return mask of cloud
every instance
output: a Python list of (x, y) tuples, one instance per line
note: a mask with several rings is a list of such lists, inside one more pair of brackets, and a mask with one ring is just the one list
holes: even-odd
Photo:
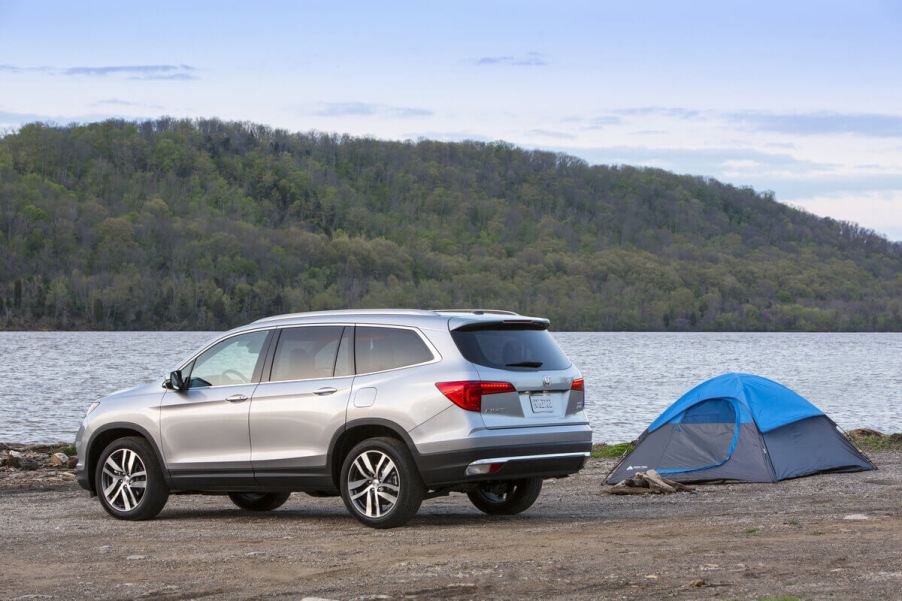
[(183, 64), (176, 65), (168, 64), (159, 64), (155, 65), (124, 65), (102, 66), (81, 66), (65, 68), (59, 72), (64, 75), (75, 76), (96, 76), (103, 77), (111, 75), (122, 75), (130, 79), (147, 80), (183, 80), (198, 79), (195, 74), (196, 68), (192, 66)]
[(53, 68), (45, 66), (26, 67), (8, 64), (0, 64), (0, 72), (13, 73), (38, 72), (45, 72), (52, 71)]
[(754, 130), (799, 135), (828, 135), (845, 134), (872, 137), (902, 137), (902, 115), (873, 113), (845, 113), (824, 111), (820, 112), (780, 113), (753, 111), (728, 112), (723, 115), (727, 120)]
[(198, 79), (196, 74), (197, 68), (193, 66), (184, 64), (126, 65), (94, 66), (56, 67), (42, 66), (30, 67), (5, 64), (1, 64), (0, 72), (14, 73), (43, 72), (55, 75), (96, 77), (119, 76), (135, 80), (191, 80)]
[(550, 130), (542, 129), (533, 129), (526, 132), (526, 135), (530, 136), (539, 137), (561, 139), (576, 139), (575, 135), (570, 133)]
[(588, 130), (598, 130), (606, 128), (613, 125), (619, 125), (623, 121), (621, 117), (614, 115), (605, 115), (589, 118), (584, 120), (585, 125), (581, 129)]
[(395, 118), (407, 118), (429, 116), (433, 115), (432, 111), (427, 109), (411, 107), (394, 106), (374, 103), (356, 102), (342, 102), (340, 103), (326, 103), (313, 113), (318, 116), (333, 117), (362, 116), (375, 116)]
[(485, 56), (472, 60), (473, 64), (480, 66), (502, 65), (507, 66), (532, 67), (546, 66), (547, 64), (542, 54), (537, 52), (530, 52), (525, 55), (521, 56), (504, 55), (494, 56)]
[(148, 108), (161, 110), (164, 106), (156, 104), (149, 104), (129, 101), (117, 98), (108, 98), (95, 101), (91, 106), (99, 107), (100, 106), (112, 106), (135, 107)]
[[(902, 137), (902, 114), (880, 113), (861, 113), (822, 111), (785, 113), (750, 110), (730, 111), (705, 110), (682, 107), (646, 106), (613, 109), (609, 111), (610, 116), (629, 117), (642, 117), (655, 116), (681, 120), (704, 120), (719, 119), (733, 126), (739, 126), (756, 131), (795, 135), (853, 135), (879, 138)], [(780, 147), (779, 143), (770, 143), (775, 147)], [(792, 144), (785, 144), (785, 148), (792, 148)]]
[(680, 119), (696, 119), (702, 117), (702, 111), (694, 109), (679, 107), (645, 106), (647, 107), (637, 107), (616, 109), (611, 112), (619, 115), (628, 116), (645, 116), (654, 115)]

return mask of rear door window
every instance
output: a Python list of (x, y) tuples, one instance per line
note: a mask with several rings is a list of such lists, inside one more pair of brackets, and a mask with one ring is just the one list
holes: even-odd
[(309, 326), (283, 329), (279, 338), (273, 361), (270, 381), (284, 381), (323, 378), (331, 378), (334, 372), (339, 345), (344, 328), (340, 326)]
[(561, 370), (569, 368), (571, 363), (561, 350), (552, 336), (547, 330), (514, 328), (501, 325), (451, 331), (452, 337), (462, 354), (468, 361), (480, 365), (499, 369), (520, 371)]
[(358, 326), (356, 331), (355, 351), (357, 374), (377, 372), (429, 362), (435, 357), (419, 335), (414, 331), (409, 329), (382, 327)]

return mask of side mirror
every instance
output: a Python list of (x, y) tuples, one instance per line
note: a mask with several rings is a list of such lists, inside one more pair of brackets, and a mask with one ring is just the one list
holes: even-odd
[(187, 389), (187, 382), (183, 378), (182, 374), (180, 370), (175, 370), (170, 373), (169, 379), (164, 382), (164, 386), (169, 389), (181, 392)]

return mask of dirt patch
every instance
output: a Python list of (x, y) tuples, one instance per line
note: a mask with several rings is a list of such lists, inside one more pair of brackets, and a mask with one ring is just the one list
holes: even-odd
[(871, 455), (880, 471), (816, 476), (774, 484), (699, 485), (695, 494), (623, 497), (599, 495), (612, 460), (593, 460), (578, 477), (548, 482), (537, 505), (522, 516), (501, 519), (482, 516), (461, 494), (427, 501), (409, 527), (379, 532), (360, 526), (347, 515), (339, 498), (316, 499), (297, 493), (283, 509), (263, 515), (239, 511), (223, 496), (175, 496), (157, 520), (140, 523), (120, 522), (109, 517), (62, 471), (0, 472), (0, 598), (9, 599), (298, 599), (309, 596), (337, 599), (515, 599), (532, 598), (555, 599), (757, 599), (788, 594), (804, 599), (899, 599), (902, 576), (902, 452), (884, 450)]

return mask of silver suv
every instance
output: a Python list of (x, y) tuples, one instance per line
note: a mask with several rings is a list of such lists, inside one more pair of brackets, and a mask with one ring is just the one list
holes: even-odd
[(163, 382), (115, 393), (92, 404), (77, 435), (79, 484), (97, 496), (106, 511), (119, 519), (150, 519), (160, 512), (171, 492), (226, 494), (243, 510), (265, 511), (280, 507), (294, 490), (321, 497), (341, 495), (350, 514), (366, 525), (382, 529), (406, 524), (426, 498), (464, 491), (476, 507), (487, 514), (516, 514), (529, 508), (540, 494), (543, 479), (563, 477), (581, 470), (591, 449), (591, 432), (584, 411), (584, 381), (548, 332), (549, 320), (490, 310), (356, 310), (271, 316), (225, 333), (190, 356)]

